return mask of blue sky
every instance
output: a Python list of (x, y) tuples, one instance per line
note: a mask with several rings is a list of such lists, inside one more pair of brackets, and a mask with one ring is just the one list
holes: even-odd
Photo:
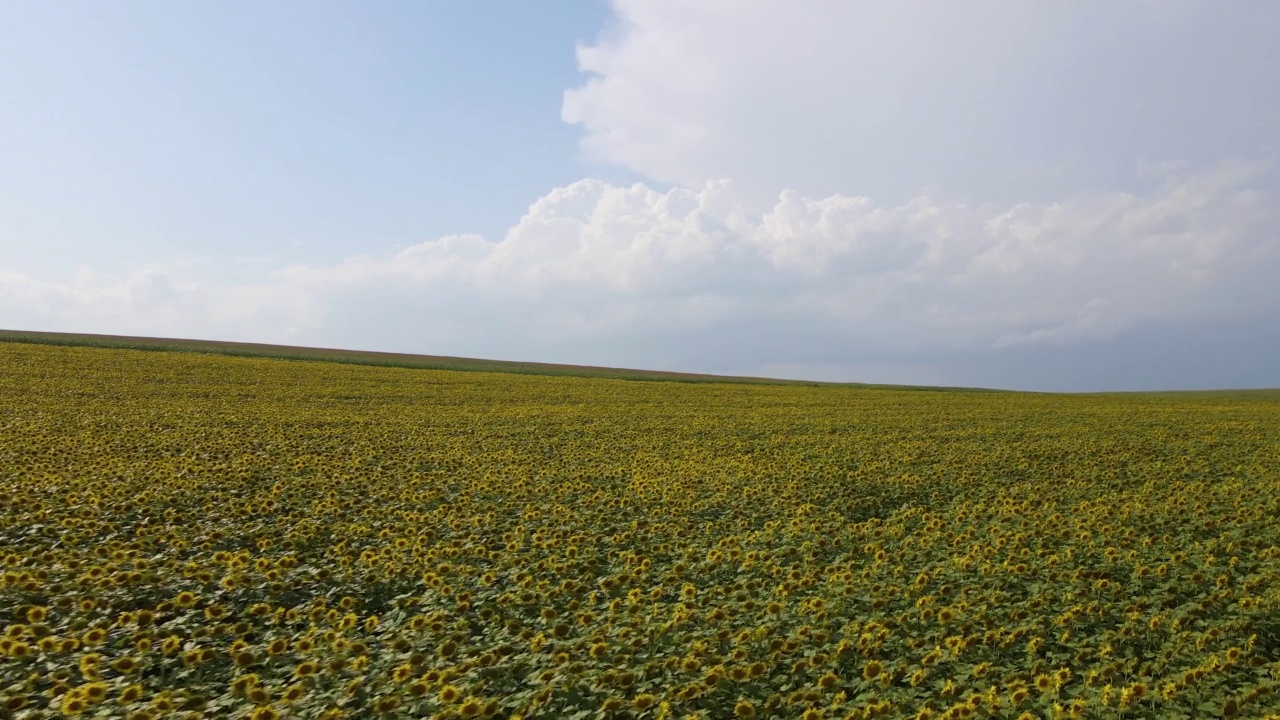
[[(66, 273), (79, 267), (122, 268), (144, 257), (238, 254), (290, 261), (328, 262), (458, 232), (500, 235), (546, 190), (588, 175), (629, 179), (627, 172), (584, 162), (577, 150), (578, 130), (560, 120), (561, 91), (577, 81), (574, 42), (591, 39), (608, 16), (605, 3), (560, 0), (542, 3), (32, 3), (0, 5), (0, 69), (4, 212), (9, 221), (0, 249), (10, 261), (26, 254), (27, 265)], [(29, 253), (30, 235), (58, 245), (56, 252)]]
[(0, 327), (190, 337), (821, 379), (1075, 390), (1280, 386), (1280, 210), (1276, 162), (1280, 157), (1280, 5), (1266, 0), (1072, 3), (983, 0), (960, 7), (923, 0), (787, 3), (765, 0), (483, 1), (479, 3), (0, 2)]

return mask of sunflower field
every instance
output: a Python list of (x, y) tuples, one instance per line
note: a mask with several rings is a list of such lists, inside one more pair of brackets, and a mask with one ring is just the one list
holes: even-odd
[(0, 343), (0, 718), (418, 718), (1158, 718), (1279, 717), (1280, 672), (1280, 400), (1264, 395), (1065, 395), (664, 382), (420, 370), (210, 355)]

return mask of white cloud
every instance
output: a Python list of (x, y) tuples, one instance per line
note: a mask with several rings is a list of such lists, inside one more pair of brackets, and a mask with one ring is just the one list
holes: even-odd
[(1115, 192), (1076, 195), (1054, 203), (994, 207), (935, 201), (925, 195), (891, 208), (864, 198), (837, 195), (817, 200), (786, 191), (763, 215), (749, 214), (731, 183), (660, 192), (641, 185), (622, 188), (587, 179), (549, 192), (499, 241), (456, 235), (414, 245), (388, 257), (360, 256), (329, 266), (290, 266), (247, 283), (234, 260), (154, 264), (122, 277), (102, 277), (86, 269), (67, 281), (42, 280), (10, 270), (0, 276), (0, 327), (287, 342), (521, 359), (716, 370), (819, 368), (825, 377), (837, 361), (882, 371), (886, 364), (866, 355), (965, 351), (1006, 345), (1060, 343), (1113, 336), (1144, 323), (1276, 316), (1280, 307), (1268, 270), (1280, 266), (1280, 212), (1273, 195), (1253, 188), (1262, 169), (1242, 162), (1225, 162), (1195, 171), (1166, 171), (1164, 182), (1143, 195)]
[(1132, 169), (1183, 157), (1201, 166), (1231, 155), (1254, 157), (1280, 150), (1280, 53), (1270, 30), (1280, 21), (1280, 4), (1187, 2), (1028, 2), (1017, 0), (941, 3), (930, 0), (817, 0), (801, 3), (740, 0), (614, 0), (615, 26), (593, 43), (578, 47), (578, 63), (589, 78), (563, 96), (562, 118), (583, 128), (582, 147), (590, 157), (625, 166), (661, 182), (696, 188), (709, 179), (731, 177), (755, 199), (772, 198), (785, 186), (815, 197), (840, 192), (896, 203), (934, 185), (988, 200), (1045, 199), (1132, 181)]

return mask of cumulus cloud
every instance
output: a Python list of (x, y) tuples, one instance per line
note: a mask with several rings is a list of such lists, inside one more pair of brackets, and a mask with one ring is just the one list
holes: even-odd
[[(422, 242), (389, 257), (360, 256), (329, 266), (288, 266), (247, 283), (234, 258), (147, 265), (123, 277), (100, 276), (87, 269), (68, 280), (39, 279), (10, 270), (0, 275), (0, 327), (300, 343), (503, 358), (721, 371), (832, 375), (833, 365), (885, 375), (891, 355), (980, 351), (996, 347), (1069, 343), (1112, 337), (1144, 324), (1277, 317), (1280, 307), (1268, 270), (1280, 266), (1280, 213), (1273, 193), (1257, 189), (1266, 169), (1240, 160), (1197, 169), (1164, 168), (1147, 193), (1084, 193), (1050, 203), (975, 205), (920, 196), (900, 205), (881, 205), (865, 197), (834, 195), (818, 199), (784, 191), (766, 212), (751, 212), (731, 182), (659, 191), (640, 183), (626, 188), (586, 179), (547, 193), (499, 240), (464, 234)], [(920, 366), (918, 376), (932, 381), (939, 373)], [(887, 376), (903, 381), (905, 364)]]
[(1133, 167), (1181, 158), (1200, 166), (1231, 155), (1258, 157), (1280, 150), (1280, 52), (1272, 29), (1280, 25), (1280, 4), (1261, 2), (1023, 2), (1019, 0), (943, 3), (926, 0), (817, 0), (806, 3), (660, 0), (614, 0), (615, 24), (597, 40), (578, 47), (578, 63), (588, 78), (563, 96), (562, 118), (583, 128), (582, 148), (593, 158), (633, 169), (657, 181), (691, 187), (719, 177), (732, 177), (755, 198), (772, 198), (784, 186), (819, 198), (839, 191), (897, 204), (935, 185), (987, 201), (1048, 200), (1069, 193), (1135, 183)]

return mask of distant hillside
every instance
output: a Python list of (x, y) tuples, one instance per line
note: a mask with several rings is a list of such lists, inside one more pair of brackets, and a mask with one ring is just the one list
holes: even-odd
[(205, 340), (6, 330), (0, 330), (0, 342), (10, 342), (176, 352), (190, 352), (409, 368), (606, 378), (626, 380), (709, 383), (732, 383), (877, 388), (909, 390), (999, 392), (986, 389), (841, 383), (763, 378), (529, 362), (505, 361), (442, 356)]

